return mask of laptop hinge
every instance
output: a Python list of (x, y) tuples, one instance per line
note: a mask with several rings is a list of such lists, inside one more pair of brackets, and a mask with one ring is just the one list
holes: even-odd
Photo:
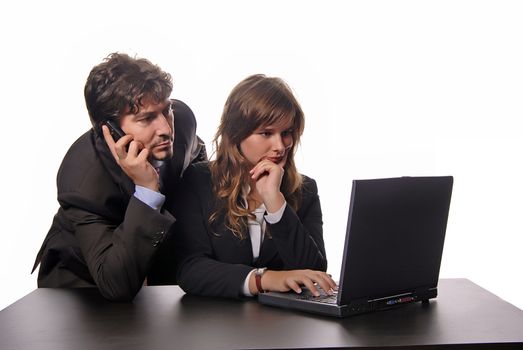
[(436, 297), (437, 295), (437, 287), (423, 287), (415, 289), (414, 295), (415, 295), (417, 300), (423, 300)]

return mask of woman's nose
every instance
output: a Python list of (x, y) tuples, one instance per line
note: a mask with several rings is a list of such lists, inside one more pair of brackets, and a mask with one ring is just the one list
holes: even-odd
[(274, 136), (273, 143), (273, 150), (278, 152), (280, 153), (284, 151), (285, 149), (285, 145), (284, 140), (281, 135), (277, 134)]

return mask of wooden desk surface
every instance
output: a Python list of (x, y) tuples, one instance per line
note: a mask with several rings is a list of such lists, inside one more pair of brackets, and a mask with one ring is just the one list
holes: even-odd
[(360, 348), (370, 349), (388, 347), (435, 349), (523, 349), (523, 311), (504, 301), (466, 279), (442, 279), (439, 283), (439, 296), (426, 307), (418, 303), (391, 310), (339, 319), (301, 313), (260, 305), (255, 301), (239, 301), (188, 296), (177, 286), (144, 287), (132, 303), (112, 303), (105, 300), (93, 289), (38, 289), (0, 312), (0, 349), (146, 349), (221, 349), (302, 348)]

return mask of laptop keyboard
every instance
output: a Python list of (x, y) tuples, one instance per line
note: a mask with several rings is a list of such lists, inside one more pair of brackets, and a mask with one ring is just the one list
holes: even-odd
[(320, 292), (320, 296), (317, 297), (312, 294), (309, 289), (303, 288), (303, 293), (296, 296), (296, 299), (304, 300), (308, 300), (322, 303), (331, 304), (337, 304), (337, 294), (338, 294), (337, 290), (331, 295), (329, 295), (322, 289), (318, 286), (318, 291)]

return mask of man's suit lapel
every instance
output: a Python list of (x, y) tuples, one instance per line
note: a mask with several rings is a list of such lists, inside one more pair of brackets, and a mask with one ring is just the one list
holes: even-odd
[(192, 111), (186, 104), (181, 101), (173, 99), (171, 100), (173, 105), (174, 121), (175, 134), (174, 145), (174, 156), (170, 165), (170, 170), (174, 176), (173, 178), (177, 178), (181, 177), (182, 173), (192, 160), (192, 152), (193, 145), (197, 142), (196, 137), (196, 120)]

